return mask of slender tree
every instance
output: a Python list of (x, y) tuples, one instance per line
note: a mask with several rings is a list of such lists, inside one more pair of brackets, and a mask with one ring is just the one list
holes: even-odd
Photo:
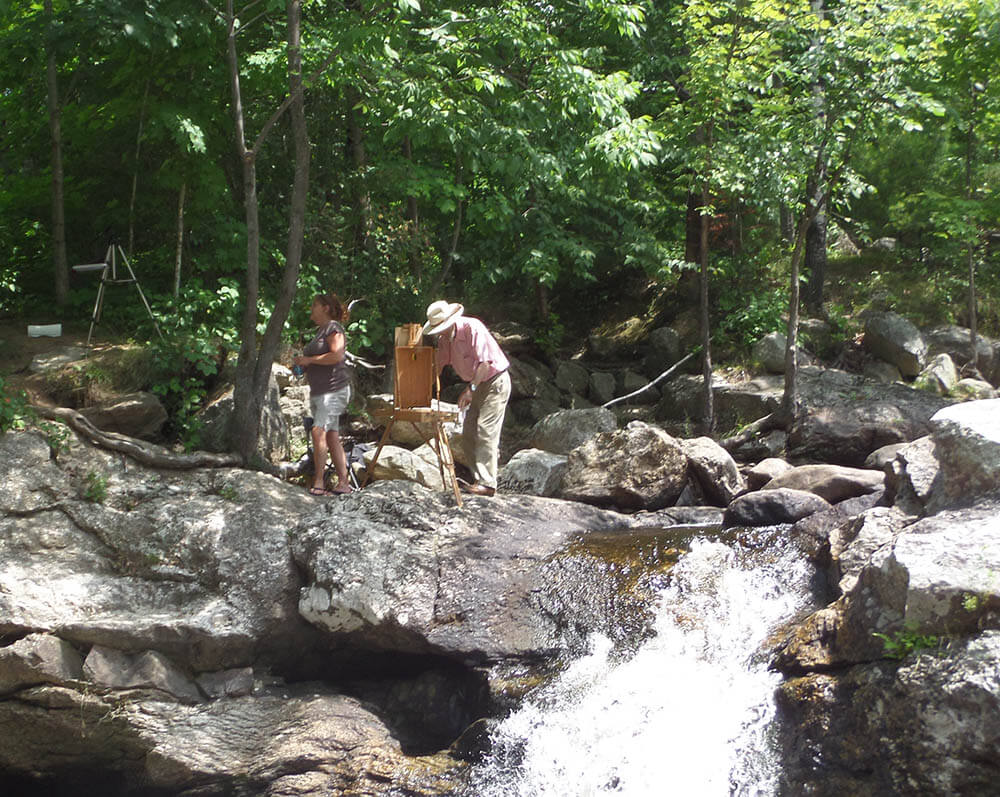
[[(236, 44), (238, 18), (232, 0), (227, 0), (224, 18), (226, 26), (227, 56), (231, 85), (236, 145), (243, 168), (244, 205), (247, 230), (247, 271), (244, 291), (240, 346), (234, 388), (234, 412), (231, 420), (230, 437), (234, 451), (249, 463), (256, 453), (264, 401), (271, 377), (271, 369), (295, 292), (301, 260), (309, 169), (309, 145), (305, 121), (301, 45), (301, 0), (287, 0), (287, 54), (289, 93), (285, 100), (262, 128), (252, 146), (248, 146), (240, 81), (240, 68)], [(265, 138), (286, 110), (290, 110), (295, 154), (295, 172), (289, 211), (289, 228), (285, 263), (278, 297), (263, 334), (258, 342), (257, 329), (259, 316), (258, 301), (260, 294), (260, 226), (257, 187), (256, 160)]]
[(51, 162), (52, 182), (51, 186), (52, 236), (55, 296), (56, 305), (64, 306), (68, 297), (69, 275), (66, 242), (66, 233), (62, 144), (61, 109), (59, 98), (58, 79), (54, 29), (55, 17), (52, 0), (45, 0), (44, 6), (49, 22), (50, 33), (47, 37), (47, 94), (51, 148)]

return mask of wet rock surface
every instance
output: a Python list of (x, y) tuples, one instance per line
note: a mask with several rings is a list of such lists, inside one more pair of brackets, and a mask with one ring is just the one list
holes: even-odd
[(593, 630), (628, 629), (617, 641), (624, 646), (648, 632), (653, 579), (667, 570), (682, 545), (659, 527), (678, 522), (718, 522), (719, 511), (694, 507), (628, 516), (580, 503), (520, 495), (467, 499), (459, 510), (450, 494), (406, 482), (382, 482), (354, 495), (322, 499), (264, 474), (234, 469), (155, 472), (73, 438), (56, 455), (37, 432), (0, 434), (0, 721), (0, 783), (40, 795), (74, 782), (80, 794), (318, 795), (335, 794), (447, 794), (460, 790), (470, 755), (441, 753), (469, 727), (498, 710), (505, 693), (544, 678), (552, 663), (577, 654)]
[(1000, 418), (992, 400), (950, 407), (931, 420), (932, 434), (899, 450), (891, 465), (889, 498), (895, 505), (873, 507), (824, 530), (813, 517), (795, 526), (840, 595), (793, 629), (772, 663), (788, 677), (778, 692), (783, 753), (780, 793), (828, 795), (993, 794), (1000, 761), (1000, 732), (994, 727), (1000, 698), (1000, 584), (995, 576), (1000, 570), (1000, 464), (996, 457), (996, 442), (1000, 437)]

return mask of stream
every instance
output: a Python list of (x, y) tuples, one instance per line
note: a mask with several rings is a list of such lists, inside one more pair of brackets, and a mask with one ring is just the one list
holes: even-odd
[(773, 795), (778, 768), (771, 732), (775, 713), (772, 696), (781, 676), (769, 671), (761, 646), (777, 626), (810, 605), (810, 568), (799, 553), (782, 549), (775, 534), (765, 547), (697, 538), (680, 558), (656, 597), (655, 633), (634, 650), (621, 654), (606, 633), (590, 636), (588, 653), (570, 664), (558, 677), (529, 697), (494, 730), (490, 757), (474, 771), (470, 793), (486, 797), (585, 797), (589, 795)]

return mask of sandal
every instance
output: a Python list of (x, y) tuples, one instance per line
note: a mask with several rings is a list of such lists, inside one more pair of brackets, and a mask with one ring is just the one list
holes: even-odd
[(331, 491), (324, 488), (312, 487), (308, 490), (310, 495), (319, 497), (324, 496), (331, 496), (335, 494), (335, 493)]
[(349, 485), (338, 486), (327, 492), (331, 494), (340, 495), (353, 493), (354, 489)]

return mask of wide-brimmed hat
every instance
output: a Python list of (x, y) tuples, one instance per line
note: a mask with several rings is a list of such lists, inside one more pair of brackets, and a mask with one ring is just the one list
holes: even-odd
[(422, 327), (423, 334), (437, 334), (449, 328), (461, 317), (464, 311), (463, 305), (458, 303), (449, 303), (443, 300), (437, 300), (429, 305), (427, 309), (427, 323)]

